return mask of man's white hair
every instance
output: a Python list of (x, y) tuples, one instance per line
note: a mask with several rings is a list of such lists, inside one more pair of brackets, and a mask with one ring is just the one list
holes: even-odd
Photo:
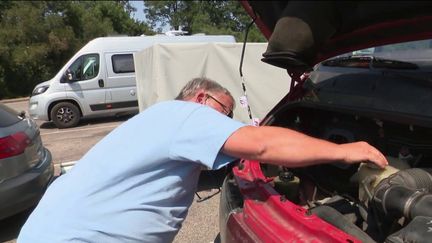
[(201, 78), (195, 78), (189, 81), (182, 89), (175, 99), (178, 100), (187, 100), (192, 97), (198, 92), (202, 90), (207, 91), (211, 93), (222, 93), (228, 95), (232, 100), (234, 104), (234, 99), (229, 91), (218, 83), (210, 79), (203, 77)]

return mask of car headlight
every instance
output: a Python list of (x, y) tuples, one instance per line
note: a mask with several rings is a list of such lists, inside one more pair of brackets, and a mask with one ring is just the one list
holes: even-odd
[(33, 96), (44, 93), (49, 87), (49, 85), (44, 85), (46, 86), (41, 86), (34, 89), (32, 93), (32, 97)]

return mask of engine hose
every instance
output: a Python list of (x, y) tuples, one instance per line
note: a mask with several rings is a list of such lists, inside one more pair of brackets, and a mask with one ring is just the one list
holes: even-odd
[(371, 242), (375, 242), (371, 237), (355, 225), (348, 220), (339, 212), (335, 209), (329, 206), (323, 205), (310, 209), (310, 212), (316, 215), (328, 223), (353, 236), (360, 240), (364, 243)]
[(430, 193), (432, 190), (432, 175), (426, 171), (421, 169), (415, 168), (416, 169), (411, 169), (400, 171), (390, 176), (382, 181), (376, 186), (373, 198), (372, 199), (372, 205), (380, 212), (388, 217), (396, 219), (402, 217), (402, 216), (410, 220), (417, 216), (432, 216), (432, 194)]

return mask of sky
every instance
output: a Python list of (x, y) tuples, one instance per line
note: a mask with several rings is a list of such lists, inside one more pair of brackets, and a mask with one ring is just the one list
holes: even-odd
[(133, 17), (138, 20), (143, 21), (145, 19), (143, 11), (144, 7), (144, 5), (143, 1), (130, 1), (131, 5), (138, 10), (134, 13), (133, 12)]
[[(136, 12), (132, 13), (133, 16), (132, 17), (138, 20), (143, 21), (145, 20), (144, 11), (143, 13), (144, 6), (144, 2), (142, 1), (129, 1), (134, 8), (136, 8)], [(167, 26), (162, 29), (163, 32), (166, 32), (170, 30), (170, 28), (171, 27)]]

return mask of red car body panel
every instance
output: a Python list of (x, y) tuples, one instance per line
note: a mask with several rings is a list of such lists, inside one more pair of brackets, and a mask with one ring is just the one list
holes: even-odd
[(268, 41), (269, 37), (270, 38), (272, 32), (271, 31), (261, 20), (262, 19), (257, 18), (257, 15), (256, 17), (252, 8), (249, 4), (248, 1), (240, 1), (242, 5), (246, 11), (252, 18), (253, 19), (255, 19), (255, 23)]
[(331, 225), (314, 215), (308, 215), (305, 209), (287, 200), (275, 191), (270, 184), (271, 179), (267, 178), (261, 173), (260, 164), (256, 161), (250, 161), (244, 160), (238, 166), (233, 169), (238, 184), (244, 200), (244, 206), (242, 212), (233, 213), (228, 217), (226, 239), (227, 242), (286, 242), (289, 238), (289, 242), (360, 242), (360, 241)]

